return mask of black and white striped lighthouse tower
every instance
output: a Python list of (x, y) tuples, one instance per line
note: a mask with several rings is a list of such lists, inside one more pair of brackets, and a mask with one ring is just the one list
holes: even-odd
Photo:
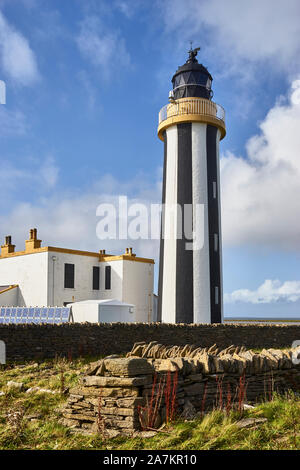
[[(164, 143), (164, 152), (162, 233), (160, 251), (158, 319), (163, 322), (172, 323), (221, 323), (223, 318), (222, 303), (222, 269), (219, 166), (219, 142), (226, 134), (223, 108), (212, 101), (211, 76), (207, 69), (197, 61), (196, 57), (200, 47), (189, 51), (189, 57), (186, 63), (178, 69), (172, 79), (173, 88), (169, 96), (169, 104), (162, 108), (159, 114), (158, 136)], [(191, 236), (185, 232), (185, 222), (190, 217), (195, 241), (191, 244)], [(176, 210), (170, 218), (171, 207), (180, 207), (182, 216)]]

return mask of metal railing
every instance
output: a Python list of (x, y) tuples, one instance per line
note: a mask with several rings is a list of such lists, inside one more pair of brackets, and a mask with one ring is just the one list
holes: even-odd
[(198, 114), (200, 115), (214, 117), (224, 122), (225, 120), (225, 111), (223, 107), (207, 99), (201, 98), (182, 98), (182, 99), (172, 102), (166, 105), (160, 110), (159, 115), (159, 124), (163, 121), (167, 119), (175, 116), (191, 114)]

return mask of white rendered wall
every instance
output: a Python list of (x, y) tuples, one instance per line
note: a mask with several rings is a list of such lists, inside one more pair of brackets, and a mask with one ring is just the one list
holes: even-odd
[[(177, 242), (175, 232), (175, 227), (177, 227), (177, 215), (175, 210), (173, 217), (165, 217), (164, 229), (164, 242), (163, 275), (162, 310), (162, 321), (165, 323), (176, 323), (176, 262)], [(166, 185), (165, 202), (166, 212), (171, 213), (170, 209), (177, 204), (177, 183), (178, 161), (178, 137), (177, 126), (175, 125), (170, 127), (166, 130), (167, 140), (166, 180)]]
[(206, 136), (207, 124), (197, 123), (192, 123), (192, 166), (193, 198), (194, 220), (193, 226), (196, 227), (195, 218), (195, 210), (196, 204), (204, 205), (204, 225), (198, 228), (203, 230), (204, 240), (204, 245), (199, 249), (193, 251), (193, 275), (194, 297), (194, 323), (210, 323), (210, 275), (209, 252), (209, 239), (208, 216), (208, 203), (207, 196), (208, 192), (207, 183), (207, 161)]
[[(99, 263), (100, 269), (100, 298), (104, 300), (107, 299), (116, 299), (123, 302), (122, 296), (123, 296), (123, 260), (116, 260), (114, 261), (107, 261)], [(111, 266), (111, 289), (105, 289), (105, 266)]]
[(19, 285), (17, 304), (19, 306), (48, 306), (47, 291), (48, 255), (48, 252), (43, 253), (37, 253), (19, 256), (14, 256), (6, 258), (0, 259), (0, 285), (11, 285), (15, 284)]
[(126, 306), (119, 306), (100, 304), (99, 307), (99, 319), (100, 323), (108, 323), (119, 322), (130, 323), (135, 321), (135, 317), (134, 312), (130, 314), (130, 307)]
[(137, 261), (123, 260), (123, 277), (124, 281), (123, 286), (123, 291), (122, 302), (123, 302), (135, 305), (135, 322), (149, 322), (153, 321), (153, 302), (154, 272), (154, 265), (150, 263), (138, 262)]
[[(92, 288), (93, 266), (101, 266), (97, 257), (50, 251), (47, 253), (49, 258), (48, 281), (48, 306), (61, 306), (68, 301), (68, 303), (90, 299), (101, 299), (101, 290), (93, 290)], [(65, 263), (74, 264), (75, 266), (75, 277), (74, 288), (64, 288), (64, 268)], [(104, 277), (100, 267), (100, 279)], [(55, 261), (53, 261), (53, 257), (56, 257)], [(53, 285), (54, 287), (54, 296), (53, 293)]]
[(72, 309), (73, 319), (75, 323), (84, 323), (82, 322), (98, 323), (99, 319), (99, 304), (95, 303), (84, 303), (79, 302), (71, 305)]
[(10, 306), (18, 306), (18, 299), (19, 291), (19, 287), (16, 287), (3, 292), (0, 292), (0, 305), (1, 307)]
[(77, 323), (87, 322), (94, 323), (101, 323), (124, 322), (135, 322), (134, 308), (132, 314), (130, 311), (131, 307), (124, 305), (108, 305), (99, 303), (87, 302), (80, 302), (72, 304), (72, 311), (74, 322)]

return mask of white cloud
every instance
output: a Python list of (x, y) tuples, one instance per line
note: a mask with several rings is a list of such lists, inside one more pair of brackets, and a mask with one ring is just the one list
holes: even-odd
[(0, 104), (0, 136), (2, 137), (14, 134), (15, 135), (23, 135), (26, 133), (27, 127), (26, 119), (23, 113), (19, 111), (8, 110), (6, 106)]
[(101, 23), (98, 17), (94, 16), (88, 16), (81, 24), (80, 32), (76, 40), (79, 49), (83, 56), (89, 60), (93, 65), (100, 68), (102, 73), (105, 78), (109, 78), (112, 72), (117, 70), (120, 74), (120, 68), (129, 67), (131, 62), (129, 53), (128, 53), (125, 42), (119, 31), (108, 29)]
[(131, 18), (133, 14), (134, 9), (132, 5), (132, 1), (130, 4), (128, 1), (122, 0), (116, 0), (115, 2), (115, 6), (117, 10), (118, 10), (122, 13), (128, 18)]
[(144, 6), (144, 0), (115, 0), (114, 3), (115, 8), (123, 14), (129, 19), (133, 17), (137, 12), (140, 8)]
[(53, 157), (52, 156), (48, 156), (44, 161), (40, 167), (37, 176), (37, 178), (42, 180), (46, 188), (49, 189), (53, 188), (56, 185), (58, 178), (59, 173), (59, 169), (56, 165)]
[(43, 161), (35, 160), (30, 167), (15, 166), (8, 160), (2, 159), (0, 177), (0, 199), (7, 202), (9, 200), (14, 200), (14, 194), (19, 191), (24, 192), (25, 195), (32, 194), (45, 194), (56, 185), (58, 178), (59, 170), (52, 156), (48, 156)]
[(231, 245), (259, 245), (292, 249), (300, 247), (300, 157), (299, 153), (300, 145), (300, 102), (299, 98), (300, 88), (300, 80), (292, 83), (292, 93), (287, 101), (282, 98), (269, 112), (263, 122), (260, 123), (260, 134), (256, 135), (249, 139), (246, 145), (247, 158), (242, 158), (228, 152), (221, 159), (222, 213), (223, 239), (225, 243)]
[(256, 304), (264, 303), (283, 302), (297, 302), (300, 298), (300, 281), (288, 281), (282, 282), (278, 280), (265, 280), (264, 283), (255, 290), (241, 289), (233, 291), (231, 294), (225, 294), (224, 299), (225, 303), (229, 303), (244, 302)]
[(223, 61), (230, 65), (236, 63), (239, 59), (249, 61), (260, 61), (271, 60), (275, 68), (288, 66), (289, 71), (299, 64), (300, 44), (299, 40), (300, 32), (300, 4), (298, 0), (291, 0), (287, 2), (283, 0), (244, 0), (229, 0), (223, 1), (215, 0), (168, 0), (159, 4), (163, 10), (162, 17), (168, 32), (176, 33), (178, 38), (181, 42), (191, 39), (201, 38), (203, 45), (207, 48), (209, 44), (213, 44), (213, 52)]
[(27, 39), (11, 25), (8, 22), (0, 10), (0, 62), (5, 73), (19, 85), (30, 85), (36, 81), (39, 77), (38, 67), (36, 61), (35, 55), (31, 48)]

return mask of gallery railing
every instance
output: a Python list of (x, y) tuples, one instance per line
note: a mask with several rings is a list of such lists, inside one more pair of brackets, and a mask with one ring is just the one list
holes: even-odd
[(225, 124), (225, 111), (223, 107), (207, 99), (201, 98), (180, 98), (182, 99), (172, 101), (161, 109), (159, 113), (159, 125), (165, 120), (176, 116), (192, 114), (213, 117), (221, 121)]

